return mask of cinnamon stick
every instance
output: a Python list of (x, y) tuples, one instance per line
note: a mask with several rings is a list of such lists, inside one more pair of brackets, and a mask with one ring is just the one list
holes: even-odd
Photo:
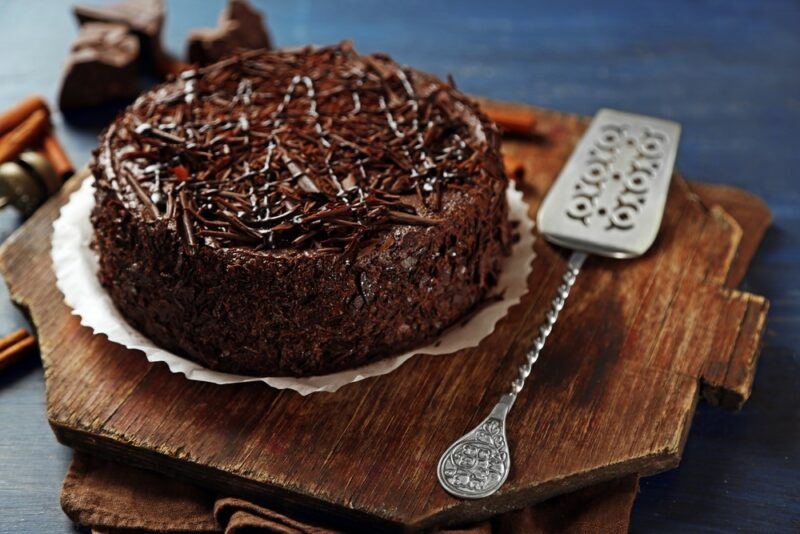
[(514, 110), (489, 104), (482, 103), (481, 109), (504, 133), (513, 135), (528, 136), (534, 134), (537, 121), (535, 116), (530, 111)]
[(46, 103), (42, 97), (38, 95), (31, 95), (0, 115), (0, 135), (3, 135), (21, 124), (26, 119), (38, 110), (43, 110), (46, 114), (50, 114)]
[(25, 328), (21, 328), (16, 331), (0, 339), (0, 352), (5, 351), (9, 347), (13, 345), (27, 337), (31, 335)]
[(42, 145), (42, 150), (45, 157), (50, 163), (58, 177), (63, 181), (70, 177), (74, 172), (74, 167), (69, 157), (55, 135), (50, 131), (44, 138)]
[(510, 178), (517, 180), (524, 178), (525, 172), (524, 163), (516, 157), (507, 153), (503, 153), (503, 159), (506, 175)]
[(33, 349), (36, 345), (36, 338), (29, 333), (26, 329), (22, 328), (5, 337), (0, 340), (0, 371), (12, 365), (26, 356), (32, 353)]
[(36, 144), (39, 140), (46, 132), (49, 126), (48, 113), (44, 110), (38, 109), (17, 126), (0, 139), (0, 163), (13, 160), (18, 155), (25, 150)]

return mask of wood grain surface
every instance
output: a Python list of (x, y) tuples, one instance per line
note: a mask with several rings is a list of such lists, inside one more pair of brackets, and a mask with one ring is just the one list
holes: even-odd
[[(62, 443), (240, 495), (280, 502), (284, 508), (327, 517), (351, 526), (414, 529), (481, 518), (627, 473), (651, 474), (677, 465), (700, 391), (711, 401), (737, 408), (749, 396), (767, 305), (763, 298), (730, 289), (753, 253), (764, 226), (744, 240), (741, 225), (718, 205), (706, 206), (683, 179), (675, 177), (660, 234), (652, 250), (638, 261), (590, 259), (536, 368), (508, 419), (513, 461), (511, 477), (498, 495), (479, 501), (456, 501), (441, 490), (434, 477), (437, 458), (452, 439), (476, 423), (507, 387), (560, 278), (566, 256), (539, 238), (529, 292), (480, 346), (449, 356), (418, 356), (392, 374), (348, 386), (336, 393), (305, 397), (256, 384), (220, 386), (190, 381), (80, 326), (63, 303), (54, 283), (49, 256), (51, 224), (75, 181), (16, 232), (0, 250), (0, 263), (15, 301), (29, 311), (39, 335), (47, 388), (48, 420)], [(509, 141), (505, 149), (526, 164), (526, 179), (521, 186), (534, 214), (539, 201), (587, 123), (580, 117), (509, 105), (513, 110), (536, 113), (544, 138), (536, 142)], [(727, 195), (765, 225), (770, 216), (763, 205), (730, 188)]]

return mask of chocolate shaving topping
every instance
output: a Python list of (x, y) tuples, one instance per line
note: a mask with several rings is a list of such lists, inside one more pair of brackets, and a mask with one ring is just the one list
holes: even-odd
[(139, 98), (105, 135), (101, 156), (117, 171), (111, 177), (128, 209), (146, 210), (154, 219), (174, 221), (190, 251), (202, 243), (214, 247), (251, 247), (256, 249), (297, 248), (350, 252), (381, 230), (396, 225), (437, 225), (445, 190), (461, 191), (473, 181), (503, 179), (481, 164), (481, 151), (488, 150), (485, 133), (486, 121), (472, 112), (469, 101), (451, 87), (430, 76), (404, 69), (383, 55), (359, 56), (347, 42), (337, 46), (288, 52), (249, 51), (194, 71), (189, 71)]

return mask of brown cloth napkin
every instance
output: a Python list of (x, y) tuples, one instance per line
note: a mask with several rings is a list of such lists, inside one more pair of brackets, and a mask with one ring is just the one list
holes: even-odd
[[(61, 504), (64, 511), (74, 522), (102, 532), (123, 532), (140, 531), (160, 533), (183, 532), (224, 532), (228, 534), (241, 534), (253, 532), (267, 532), (283, 534), (326, 534), (338, 531), (292, 518), (246, 500), (222, 496), (158, 474), (76, 452), (62, 486)], [(638, 489), (638, 476), (632, 475), (554, 498), (526, 509), (499, 515), (486, 522), (441, 531), (451, 534), (501, 534), (590, 533), (598, 532), (627, 533), (632, 505)]]

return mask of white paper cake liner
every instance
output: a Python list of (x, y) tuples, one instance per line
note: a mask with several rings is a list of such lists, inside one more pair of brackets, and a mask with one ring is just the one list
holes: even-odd
[(57, 286), (64, 295), (64, 301), (81, 320), (81, 324), (125, 347), (142, 351), (150, 362), (164, 362), (172, 372), (184, 374), (188, 379), (219, 384), (227, 384), (260, 381), (279, 389), (292, 389), (303, 395), (323, 391), (332, 392), (347, 384), (391, 372), (416, 354), (444, 355), (475, 346), (494, 330), (495, 325), (528, 290), (527, 279), (535, 255), (533, 251), (533, 222), (528, 215), (528, 207), (519, 191), (510, 185), (507, 191), (511, 219), (519, 222), (518, 231), (521, 239), (513, 245), (511, 256), (506, 260), (496, 288), (502, 298), (485, 306), (465, 323), (453, 326), (428, 345), (357, 368), (326, 375), (302, 378), (284, 377), (252, 377), (214, 371), (159, 347), (127, 323), (97, 279), (98, 262), (96, 254), (89, 246), (93, 231), (89, 217), (94, 204), (93, 179), (90, 175), (62, 208), (59, 218), (53, 223), (52, 256)]

